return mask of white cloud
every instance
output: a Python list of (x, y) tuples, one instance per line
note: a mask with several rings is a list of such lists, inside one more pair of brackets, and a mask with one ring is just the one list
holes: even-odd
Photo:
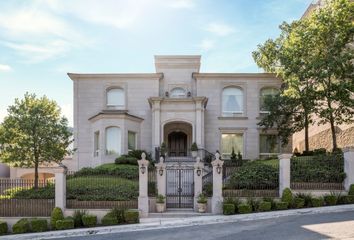
[(169, 0), (168, 3), (169, 6), (173, 8), (184, 9), (189, 9), (194, 8), (195, 4), (194, 0)]
[(234, 32), (235, 31), (234, 28), (228, 25), (220, 23), (210, 23), (206, 28), (207, 31), (214, 34), (221, 36), (226, 36)]
[(202, 50), (207, 51), (211, 50), (213, 47), (214, 49), (214, 46), (215, 44), (213, 40), (208, 39), (204, 39), (199, 45), (199, 46)]
[(73, 127), (73, 105), (71, 104), (65, 104), (61, 106), (61, 111), (63, 116), (64, 116), (68, 119), (69, 123), (69, 126)]
[(0, 72), (9, 72), (13, 70), (11, 67), (11, 66), (4, 64), (0, 64)]

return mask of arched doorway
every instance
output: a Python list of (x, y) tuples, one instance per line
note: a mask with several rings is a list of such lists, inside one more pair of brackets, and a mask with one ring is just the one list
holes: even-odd
[(187, 134), (183, 132), (179, 131), (174, 131), (168, 134), (168, 156), (174, 157), (179, 156), (187, 156)]

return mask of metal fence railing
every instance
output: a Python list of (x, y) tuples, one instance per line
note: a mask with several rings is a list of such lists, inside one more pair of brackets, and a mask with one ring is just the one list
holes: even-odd
[(154, 167), (152, 167), (148, 169), (148, 196), (153, 197), (154, 197), (158, 194), (157, 191), (157, 186), (156, 173), (157, 175), (156, 168)]

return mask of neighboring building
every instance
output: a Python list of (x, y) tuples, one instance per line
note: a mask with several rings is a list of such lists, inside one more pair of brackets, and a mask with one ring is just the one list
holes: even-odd
[(192, 143), (196, 142), (198, 146), (211, 152), (219, 150), (226, 159), (230, 154), (233, 148), (241, 153), (245, 159), (256, 159), (264, 156), (275, 155), (282, 151), (291, 151), (291, 146), (286, 149), (281, 149), (274, 129), (264, 133), (257, 124), (262, 114), (266, 113), (266, 109), (262, 109), (262, 100), (266, 95), (276, 93), (282, 82), (272, 74), (256, 73), (199, 73), (201, 56), (155, 56), (156, 73), (110, 74), (82, 74), (68, 73), (74, 84), (74, 135), (76, 152), (73, 159), (77, 164), (77, 169), (113, 162), (117, 156), (134, 149), (143, 149), (155, 154), (155, 149), (163, 142), (167, 143), (168, 149), (168, 156), (181, 157), (189, 156), (189, 150)]

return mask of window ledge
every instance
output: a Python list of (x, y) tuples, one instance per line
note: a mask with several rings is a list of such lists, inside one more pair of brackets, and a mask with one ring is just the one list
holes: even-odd
[(219, 116), (218, 119), (221, 120), (246, 120), (249, 118), (246, 116)]

